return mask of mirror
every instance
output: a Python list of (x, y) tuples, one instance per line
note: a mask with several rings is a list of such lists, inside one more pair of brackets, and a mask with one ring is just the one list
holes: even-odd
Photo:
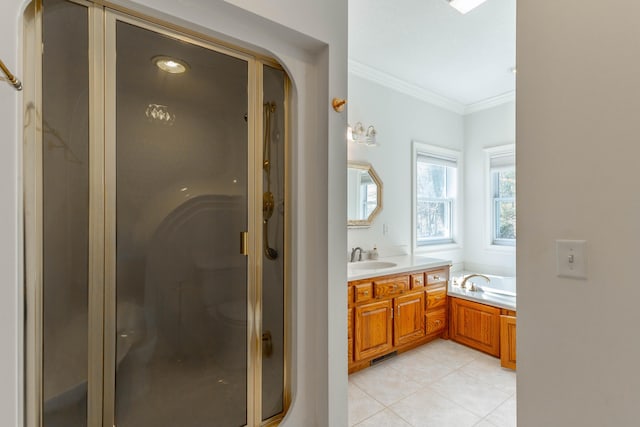
[(382, 182), (371, 165), (367, 163), (348, 162), (348, 201), (347, 205), (348, 223), (348, 227), (369, 227), (375, 217), (382, 210)]

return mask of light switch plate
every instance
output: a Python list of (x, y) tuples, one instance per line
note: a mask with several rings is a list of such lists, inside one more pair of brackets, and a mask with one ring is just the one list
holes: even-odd
[(587, 278), (586, 240), (556, 240), (557, 264), (557, 276), (562, 277), (585, 279)]

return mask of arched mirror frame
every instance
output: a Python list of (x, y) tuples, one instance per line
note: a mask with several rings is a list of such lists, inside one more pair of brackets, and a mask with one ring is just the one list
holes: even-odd
[[(373, 221), (383, 208), (382, 193), (383, 184), (380, 178), (370, 163), (363, 162), (349, 161), (348, 164), (348, 169), (355, 169), (367, 171), (370, 176), (377, 186), (377, 195), (376, 193), (377, 203), (376, 207), (366, 219), (354, 219), (348, 218), (348, 222), (347, 224), (349, 228), (361, 228), (370, 227)], [(349, 190), (347, 195), (349, 198)]]

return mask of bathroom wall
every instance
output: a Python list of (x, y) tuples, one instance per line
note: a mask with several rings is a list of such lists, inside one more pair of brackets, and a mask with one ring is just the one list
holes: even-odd
[[(411, 253), (411, 216), (412, 202), (411, 185), (412, 175), (411, 144), (413, 140), (460, 150), (463, 158), (463, 189), (462, 212), (464, 218), (460, 248), (454, 250), (429, 252), (425, 255), (454, 260), (454, 267), (511, 276), (515, 274), (515, 247), (501, 248), (489, 247), (487, 233), (487, 198), (484, 148), (515, 143), (515, 101), (465, 115), (447, 110), (350, 73), (349, 78), (349, 121), (352, 126), (359, 120), (366, 126), (373, 124), (378, 132), (379, 147), (365, 147), (352, 143), (348, 144), (348, 154), (349, 160), (370, 162), (383, 181), (383, 209), (370, 228), (348, 229), (347, 249), (360, 246), (367, 251), (377, 244), (382, 256), (403, 252)], [(389, 230), (385, 235), (383, 225)]]
[[(383, 182), (383, 208), (370, 228), (348, 229), (347, 248), (359, 246), (368, 251), (376, 244), (381, 256), (396, 254), (400, 252), (411, 253), (412, 191), (412, 141), (418, 141), (458, 150), (462, 153), (464, 140), (464, 118), (459, 114), (439, 107), (350, 73), (349, 78), (349, 123), (353, 125), (360, 120), (364, 126), (375, 125), (380, 146), (374, 147), (361, 146), (353, 143), (348, 143), (348, 156), (349, 160), (371, 163)], [(459, 265), (463, 260), (463, 248), (443, 252), (430, 252), (425, 255), (449, 259)], [(386, 234), (382, 231), (385, 224), (388, 230)]]
[[(155, 17), (264, 52), (279, 59), (293, 78), (292, 169), (293, 186), (292, 227), (293, 239), (290, 243), (294, 253), (291, 261), (292, 293), (292, 368), (293, 404), (283, 426), (312, 425), (346, 425), (347, 386), (346, 329), (346, 307), (343, 303), (346, 277), (345, 256), (330, 248), (345, 248), (346, 174), (346, 148), (344, 142), (347, 115), (334, 113), (329, 106), (332, 96), (347, 98), (347, 4), (339, 0), (330, 0), (322, 2), (285, 0), (265, 2), (254, 0), (228, 2), (152, 0), (126, 1), (115, 2)], [(21, 426), (23, 408), (22, 389), (22, 323), (24, 302), (22, 291), (22, 228), (21, 139), (22, 117), (21, 95), (5, 83), (0, 81), (0, 198), (0, 283), (0, 332), (0, 425)], [(27, 2), (22, 0), (7, 0), (0, 3), (0, 57), (18, 76), (22, 76), (22, 9)]]
[[(638, 424), (638, 398), (640, 391), (638, 328), (640, 322), (638, 274), (638, 237), (640, 233), (639, 157), (640, 58), (638, 53), (640, 3), (616, 0), (604, 2), (518, 0), (517, 57), (517, 109), (518, 237), (517, 267), (518, 287), (518, 427), (556, 426), (633, 426)], [(585, 280), (558, 277), (556, 267), (556, 239), (586, 239), (587, 276)]]
[(492, 108), (465, 115), (464, 120), (464, 154), (465, 174), (464, 178), (465, 194), (464, 218), (465, 222), (465, 236), (464, 259), (465, 269), (472, 271), (481, 271), (495, 274), (511, 276), (515, 275), (515, 247), (491, 247), (488, 225), (490, 221), (485, 156), (485, 148), (515, 143), (515, 102), (513, 101)]
[[(22, 296), (22, 273), (21, 208), (21, 202), (19, 150), (21, 142), (19, 135), (21, 113), (20, 96), (13, 88), (4, 82), (0, 82), (0, 158), (0, 228), (0, 284), (0, 327), (0, 370), (0, 424), (10, 426), (19, 426), (22, 415), (22, 394), (20, 386), (22, 379)], [(0, 57), (11, 70), (21, 76), (19, 62), (21, 56), (18, 51), (20, 30), (19, 19), (21, 1), (0, 2)]]

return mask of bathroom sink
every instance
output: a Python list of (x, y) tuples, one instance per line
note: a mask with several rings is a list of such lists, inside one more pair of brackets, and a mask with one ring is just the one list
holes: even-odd
[(397, 266), (397, 263), (384, 261), (365, 261), (361, 262), (348, 263), (352, 270), (368, 270), (389, 268)]

